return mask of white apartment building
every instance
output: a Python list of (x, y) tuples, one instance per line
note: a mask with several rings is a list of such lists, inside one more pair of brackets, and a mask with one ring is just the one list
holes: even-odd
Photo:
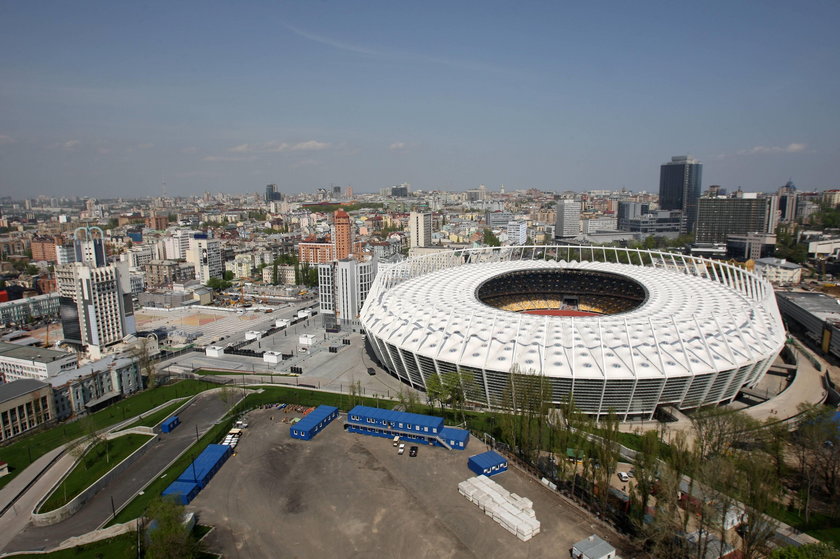
[(802, 277), (802, 267), (794, 263), (778, 258), (768, 257), (755, 260), (755, 272), (762, 276), (775, 285), (785, 285), (800, 284)]
[(350, 258), (319, 265), (319, 299), (321, 312), (326, 315), (334, 315), (337, 323), (351, 326), (354, 330), (359, 328), (358, 316), (362, 306), (369, 292), (377, 272), (378, 260), (374, 257), (362, 262)]
[(212, 278), (223, 278), (224, 270), (220, 241), (212, 239), (200, 239), (192, 238), (189, 242), (190, 247), (186, 256), (187, 262), (194, 264), (196, 271), (196, 279), (205, 284)]
[(509, 244), (517, 246), (526, 244), (528, 238), (527, 233), (527, 223), (524, 221), (510, 221), (507, 225), (507, 233)]
[(581, 225), (582, 233), (586, 235), (592, 234), (601, 231), (618, 231), (617, 217), (613, 217), (601, 216), (582, 220)]
[(120, 262), (108, 266), (92, 267), (80, 263), (76, 263), (58, 269), (56, 273), (60, 298), (60, 309), (64, 339), (69, 342), (86, 345), (94, 358), (100, 358), (103, 348), (120, 342), (125, 336), (136, 332), (136, 327), (131, 298), (131, 286), (127, 263)]

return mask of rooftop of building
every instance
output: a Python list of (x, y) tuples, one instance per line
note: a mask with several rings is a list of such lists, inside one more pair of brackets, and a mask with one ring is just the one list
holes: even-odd
[(34, 379), (22, 379), (6, 383), (0, 385), (0, 403), (6, 402), (48, 386), (48, 384)]
[(0, 342), (0, 356), (10, 358), (43, 363), (48, 363), (74, 356), (74, 354), (62, 351), (55, 350), (37, 347), (31, 347), (14, 343)]
[(62, 372), (55, 376), (48, 379), (50, 383), (54, 387), (59, 387), (64, 385), (71, 381), (104, 371), (112, 367), (121, 368), (126, 366), (134, 361), (129, 358), (111, 355), (97, 361), (91, 362), (80, 367)]
[(823, 320), (834, 322), (840, 321), (840, 302), (835, 298), (823, 293), (805, 292), (777, 292), (777, 297), (782, 298), (800, 307), (811, 314)]
[(787, 261), (786, 259), (782, 259), (773, 257), (767, 257), (755, 260), (755, 265), (766, 266), (770, 266), (782, 268), (792, 270), (801, 269), (801, 266), (792, 262)]

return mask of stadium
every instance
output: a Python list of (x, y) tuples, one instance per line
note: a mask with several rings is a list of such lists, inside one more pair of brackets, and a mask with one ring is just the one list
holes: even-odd
[(406, 384), (423, 391), (431, 375), (461, 374), (466, 400), (485, 406), (509, 406), (518, 379), (539, 379), (553, 404), (560, 405), (572, 399), (579, 410), (598, 417), (614, 411), (622, 420), (650, 419), (661, 405), (683, 410), (732, 401), (743, 387), (752, 387), (761, 379), (784, 344), (785, 333), (771, 285), (757, 275), (727, 263), (668, 253), (611, 247), (529, 246), (448, 251), (419, 256), (379, 271), (359, 318), (379, 364)]

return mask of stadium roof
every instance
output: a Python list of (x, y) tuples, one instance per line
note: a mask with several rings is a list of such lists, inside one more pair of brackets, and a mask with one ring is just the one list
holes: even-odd
[[(674, 265), (641, 266), (615, 263), (516, 259), (455, 265), (435, 270), (435, 264), (419, 259), (415, 269), (410, 261), (379, 276), (362, 311), (362, 321), (367, 331), (382, 341), (424, 357), (458, 363), (462, 367), (508, 372), (516, 365), (522, 372), (556, 377), (629, 379), (686, 376), (750, 365), (779, 350), (784, 340), (784, 330), (769, 286), (749, 273), (733, 270), (729, 278), (710, 279), (720, 271), (705, 267), (704, 261), (676, 256)], [(521, 314), (490, 307), (477, 299), (475, 290), (488, 279), (514, 270), (547, 268), (603, 271), (625, 276), (642, 284), (649, 294), (645, 303), (634, 309), (620, 314), (591, 317), (562, 317)]]

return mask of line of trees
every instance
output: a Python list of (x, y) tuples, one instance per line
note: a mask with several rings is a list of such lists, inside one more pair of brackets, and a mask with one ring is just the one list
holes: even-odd
[[(657, 558), (704, 557), (713, 539), (738, 548), (745, 559), (767, 557), (778, 522), (773, 519), (785, 509), (801, 518), (800, 528), (818, 527), (813, 523), (815, 502), (819, 502), (820, 520), (826, 527), (840, 523), (840, 432), (830, 409), (822, 407), (802, 408), (800, 428), (791, 436), (786, 425), (776, 422), (760, 423), (744, 414), (714, 406), (691, 413), (692, 429), (687, 433), (677, 431), (669, 434), (669, 444), (663, 444), (664, 432), (649, 431), (636, 439), (635, 477), (623, 488), (627, 496), (625, 502), (610, 486), (620, 458), (619, 443), (628, 436), (619, 432), (619, 419), (612, 413), (597, 420), (580, 412), (571, 396), (556, 407), (549, 382), (543, 376), (524, 374), (513, 368), (501, 401), (493, 404), (504, 411), (498, 417), (496, 429), (491, 433), (500, 443), (603, 518), (610, 518)], [(448, 372), (426, 378), (428, 406), (435, 408), (450, 407), (466, 422), (465, 407), (481, 398), (470, 398), (475, 380), (469, 372)], [(691, 545), (673, 535), (679, 532), (697, 532), (698, 539)], [(740, 522), (737, 538), (728, 529)]]

